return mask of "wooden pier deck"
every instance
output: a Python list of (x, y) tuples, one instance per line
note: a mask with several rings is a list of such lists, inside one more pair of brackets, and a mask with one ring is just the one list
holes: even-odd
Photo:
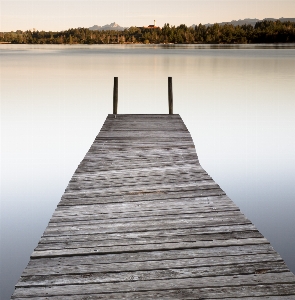
[(59, 300), (116, 299), (295, 299), (295, 277), (288, 269), (281, 257), (274, 250), (268, 242), (200, 165), (191, 136), (179, 115), (113, 115), (109, 115), (91, 147), (70, 181), (61, 200), (16, 287), (11, 299), (55, 299)]

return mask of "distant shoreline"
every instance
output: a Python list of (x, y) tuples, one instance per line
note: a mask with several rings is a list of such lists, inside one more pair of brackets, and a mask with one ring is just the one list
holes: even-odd
[(166, 24), (161, 28), (156, 26), (152, 27), (131, 27), (122, 31), (112, 30), (91, 30), (88, 28), (81, 28), (69, 29), (65, 31), (54, 32), (36, 31), (20, 31), (5, 33), (0, 33), (0, 43), (23, 44), (89, 44), (87, 45), (96, 44), (231, 44), (290, 43), (295, 43), (295, 22), (287, 21), (283, 22), (279, 21), (263, 20), (265, 21), (258, 22), (253, 26), (249, 24), (239, 25), (226, 24), (222, 25), (216, 23), (210, 26), (200, 24), (193, 27), (187, 27), (184, 23), (176, 27)]

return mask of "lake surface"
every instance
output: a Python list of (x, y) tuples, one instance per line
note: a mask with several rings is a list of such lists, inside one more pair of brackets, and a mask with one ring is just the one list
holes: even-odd
[(119, 113), (168, 113), (167, 76), (173, 76), (174, 112), (180, 114), (192, 135), (201, 164), (204, 168), (255, 225), (281, 255), (293, 273), (295, 272), (295, 69), (295, 45), (219, 46), (149, 45), (72, 46), (0, 45), (1, 151), (1, 233), (0, 300), (9, 299), (19, 278), (50, 219), (72, 175), (94, 140), (108, 113), (112, 113), (113, 76), (119, 76)]

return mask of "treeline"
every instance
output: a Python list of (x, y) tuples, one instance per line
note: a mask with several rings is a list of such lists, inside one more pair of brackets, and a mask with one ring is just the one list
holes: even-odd
[(234, 26), (230, 24), (221, 25), (217, 24), (210, 26), (199, 24), (195, 28), (189, 27), (183, 24), (177, 27), (166, 24), (161, 28), (155, 28), (131, 27), (122, 31), (93, 31), (86, 28), (80, 28), (57, 32), (33, 31), (20, 31), (4, 33), (0, 33), (0, 42), (5, 42), (17, 44), (103, 44), (136, 43), (154, 44), (167, 43), (190, 44), (198, 43), (213, 44), (225, 44), (266, 43), (291, 43), (295, 42), (295, 22), (267, 21), (256, 22), (254, 27), (250, 25)]

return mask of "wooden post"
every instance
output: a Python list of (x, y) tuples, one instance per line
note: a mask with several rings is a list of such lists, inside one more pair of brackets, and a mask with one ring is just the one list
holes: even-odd
[(169, 110), (169, 114), (173, 114), (173, 97), (172, 82), (172, 77), (168, 77), (168, 98)]
[(113, 114), (117, 114), (118, 102), (118, 77), (114, 77), (114, 81), (113, 96)]

